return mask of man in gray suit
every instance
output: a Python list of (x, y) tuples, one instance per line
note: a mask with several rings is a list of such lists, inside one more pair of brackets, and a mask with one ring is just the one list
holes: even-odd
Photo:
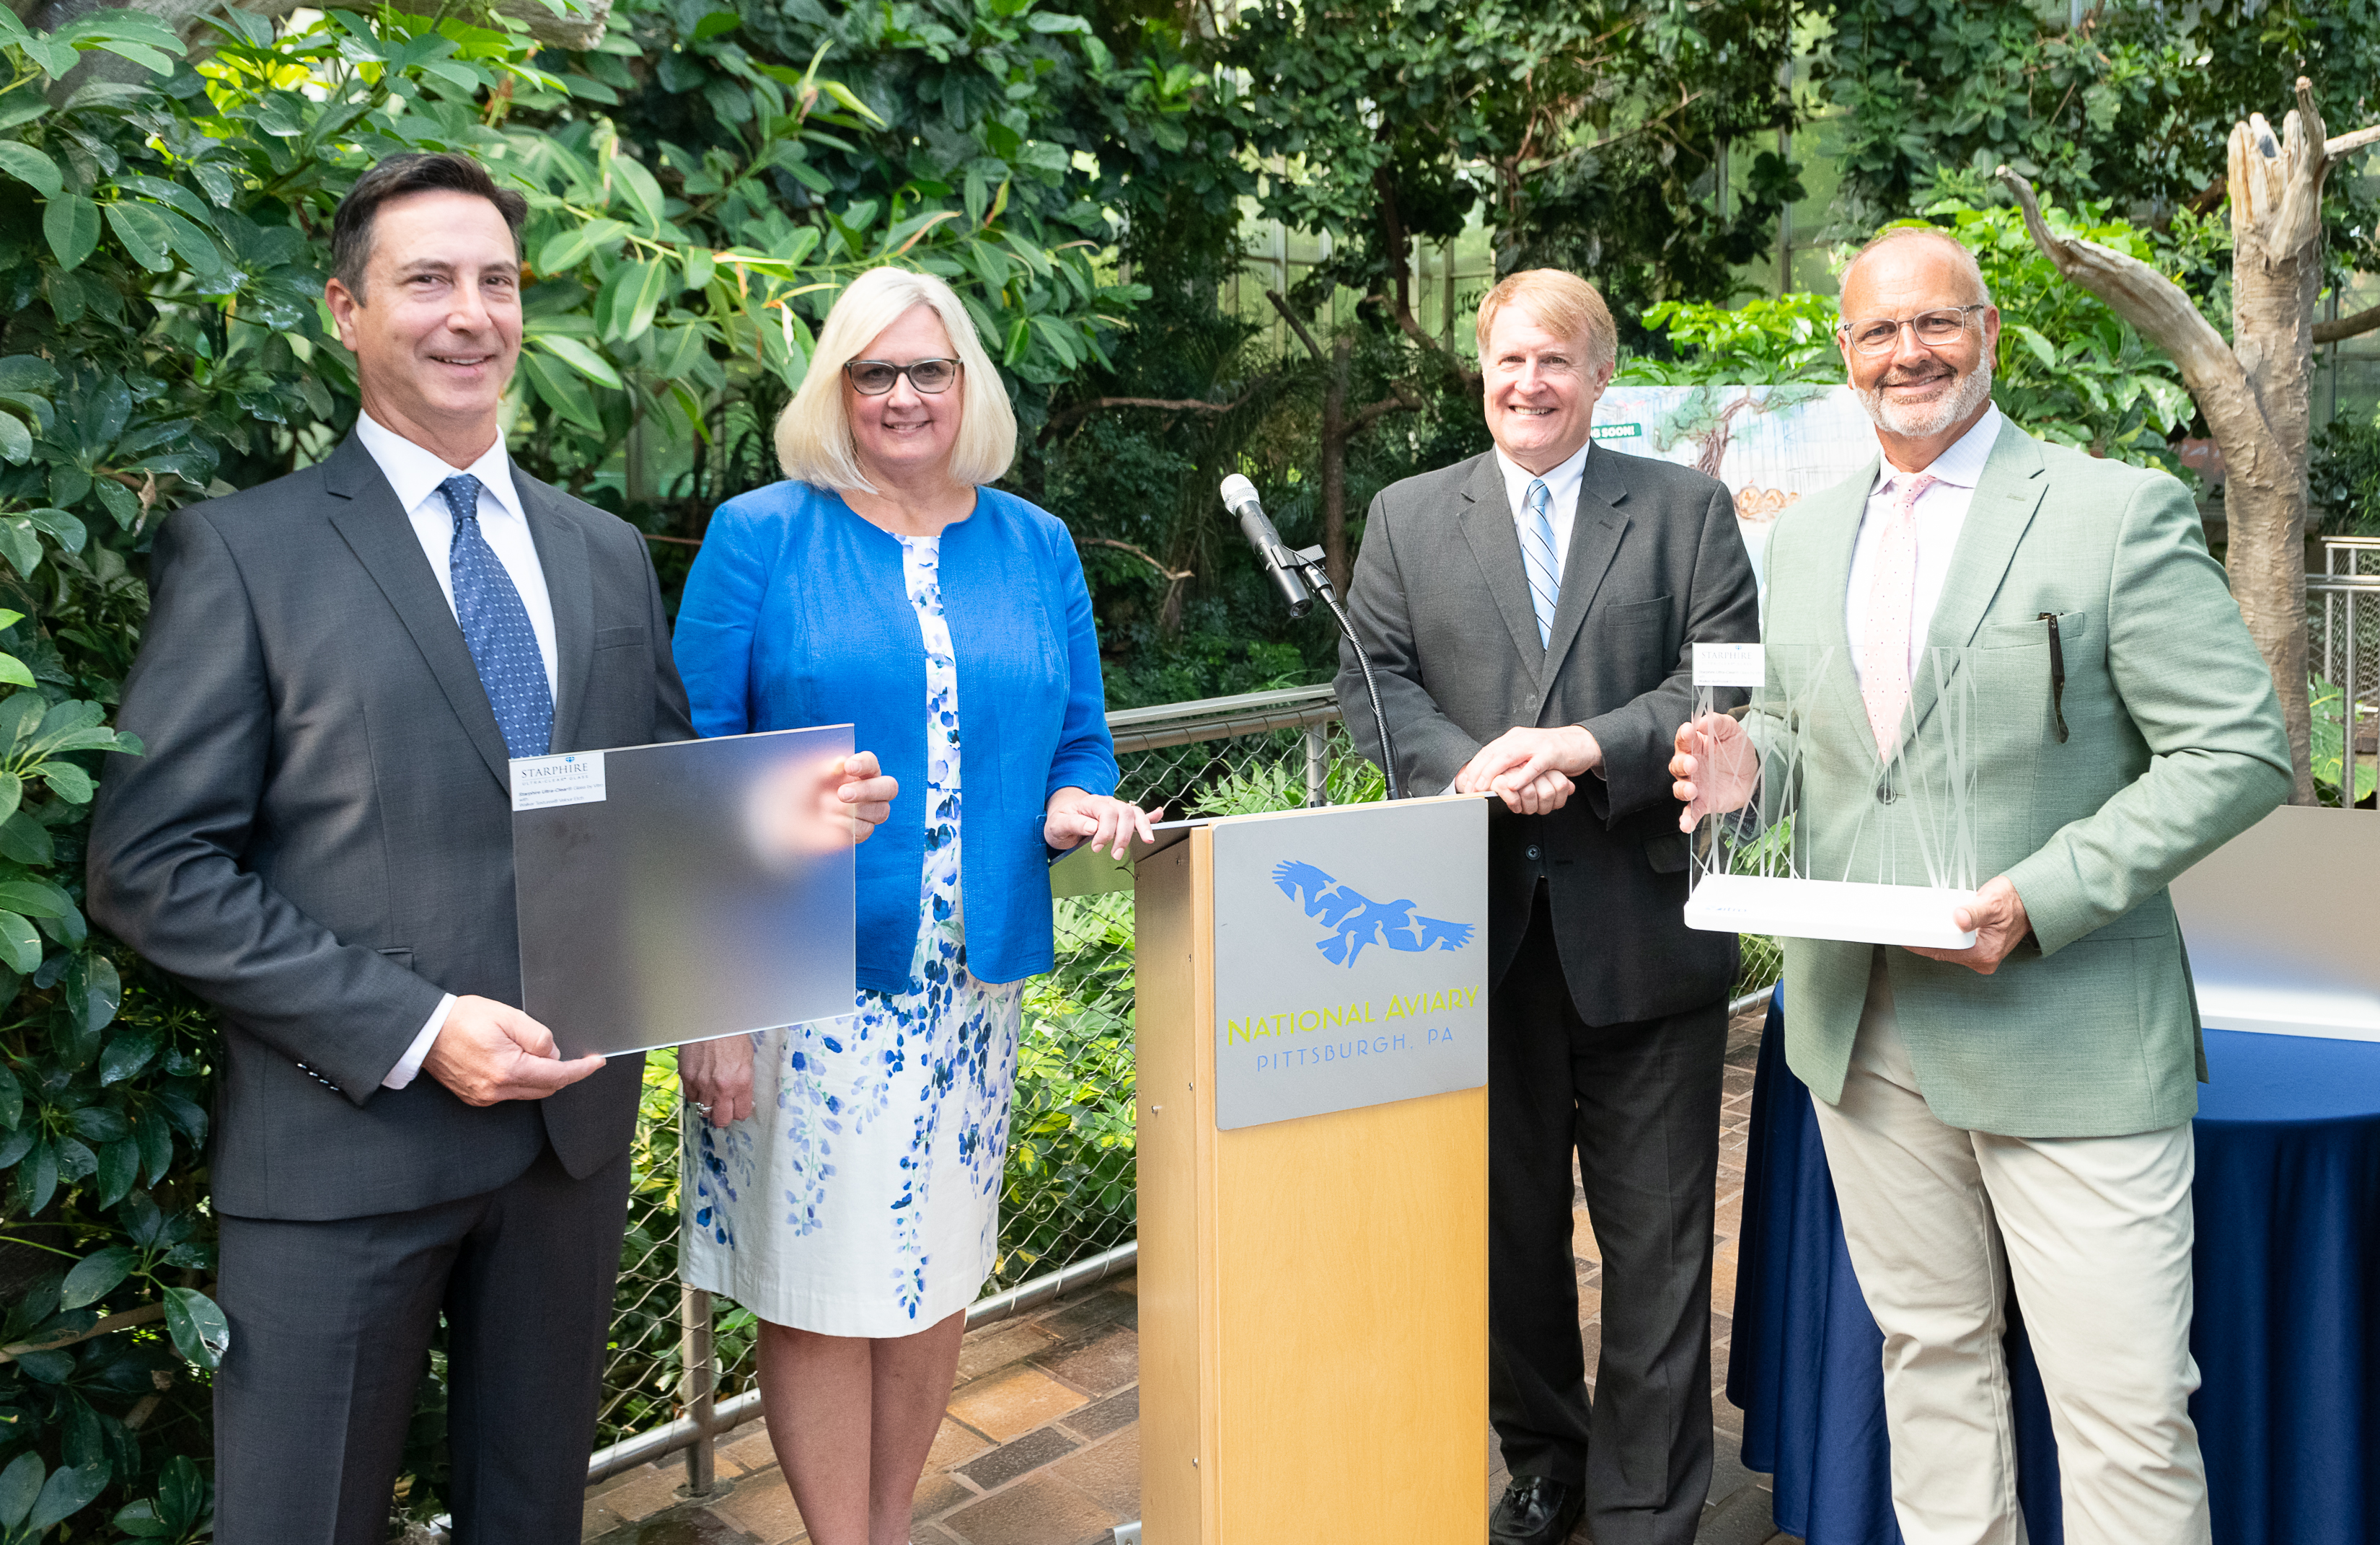
[[(499, 437), (497, 408), (521, 345), (518, 233), (527, 207), (465, 156), (395, 156), (364, 174), (336, 213), (328, 305), (357, 361), (364, 417), (329, 460), (251, 491), (179, 511), (158, 535), (150, 566), (154, 602), (119, 717), (148, 754), (109, 760), (90, 840), (91, 916), (223, 1012), (212, 1180), (229, 1347), (215, 1379), (217, 1538), (232, 1545), (378, 1545), (431, 1335), (446, 1317), (455, 1538), (477, 1545), (576, 1541), (625, 1209), (641, 1058), (559, 1060), (549, 1030), (520, 1010), (507, 758), (691, 736), (650, 558), (635, 529), (515, 469)], [(891, 784), (862, 756), (844, 766), (857, 835), (882, 819)]]
[[(1732, 937), (1683, 927), (1688, 853), (1666, 768), (1673, 734), (1691, 711), (1690, 644), (1757, 638), (1755, 583), (1724, 486), (1690, 469), (1590, 448), (1591, 412), (1615, 365), (1616, 331), (1599, 294), (1576, 275), (1542, 269), (1509, 275), (1483, 300), (1476, 326), (1492, 453), (1389, 487), (1372, 503), (1349, 597), (1357, 629), (1371, 651), (1405, 786), (1497, 796), (1489, 839), (1490, 1411), (1512, 1482), (1489, 1516), (1499, 1545), (1548, 1545), (1566, 1539), (1583, 1509), (1598, 1545), (1686, 1545), (1694, 1536), (1712, 1466), (1708, 1309), (1726, 1000), (1737, 960)], [(1572, 1252), (1572, 1153), (1575, 1152), (1602, 1262), (1600, 1359), (1595, 1399), (1586, 1394)], [(1379, 757), (1361, 675), (1344, 651), (1337, 687), (1359, 746)]]

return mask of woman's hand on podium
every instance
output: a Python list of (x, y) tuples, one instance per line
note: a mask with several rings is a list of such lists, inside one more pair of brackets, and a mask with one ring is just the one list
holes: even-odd
[(1712, 713), (1681, 725), (1675, 736), (1675, 752), (1670, 761), (1674, 797), (1685, 805), (1679, 822), (1682, 831), (1690, 833), (1704, 815), (1738, 810), (1750, 801), (1759, 769), (1759, 759), (1750, 736), (1740, 722), (1727, 714)]
[(1093, 795), (1071, 785), (1051, 793), (1045, 807), (1044, 841), (1050, 847), (1067, 852), (1087, 840), (1093, 848), (1111, 847), (1113, 858), (1124, 858), (1133, 841), (1153, 842), (1152, 821), (1163, 819), (1162, 805), (1145, 810), (1111, 797)]

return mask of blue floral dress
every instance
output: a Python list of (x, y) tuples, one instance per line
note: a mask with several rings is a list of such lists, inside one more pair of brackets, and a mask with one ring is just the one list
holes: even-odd
[(961, 910), (961, 735), (954, 657), (939, 587), (940, 538), (901, 537), (904, 579), (926, 647), (929, 777), (917, 940), (905, 987), (896, 994), (861, 989), (851, 1016), (755, 1034), (755, 1114), (722, 1130), (687, 1113), (680, 1273), (688, 1284), (722, 1295), (770, 1321), (825, 1334), (884, 1338), (918, 1332), (974, 1301), (997, 1259), (998, 1211), (1021, 1021), (1023, 983), (983, 984), (967, 972)]

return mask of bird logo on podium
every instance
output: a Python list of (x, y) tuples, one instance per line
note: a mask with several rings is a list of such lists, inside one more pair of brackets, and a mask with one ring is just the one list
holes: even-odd
[(1381, 902), (1367, 897), (1313, 864), (1287, 859), (1275, 867), (1272, 877), (1277, 887), (1331, 932), (1315, 946), (1330, 962), (1352, 968), (1365, 947), (1378, 943), (1401, 953), (1425, 953), (1432, 950), (1459, 951), (1471, 943), (1475, 925), (1418, 916), (1414, 911), (1416, 903), (1409, 899)]

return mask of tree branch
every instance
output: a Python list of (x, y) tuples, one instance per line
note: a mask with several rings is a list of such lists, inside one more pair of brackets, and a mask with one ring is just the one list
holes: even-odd
[(2380, 126), (2371, 126), (2325, 140), (2325, 159), (2334, 162), (2380, 141)]
[(1167, 580), (1178, 582), (1195, 577), (1195, 571), (1172, 569), (1143, 549), (1134, 544), (1118, 540), (1099, 537), (1077, 537), (1077, 546), (1099, 546), (1122, 551), (1144, 562)]
[(2033, 241), (2068, 280), (2094, 293), (2171, 355), (2180, 367), (2187, 385), (2206, 408), (2205, 393), (2222, 390), (2247, 391), (2245, 377), (2237, 359), (2183, 290), (2145, 263), (2085, 238), (2062, 237), (2052, 232), (2042, 215), (2034, 189), (2026, 179), (2003, 164), (1995, 174), (2015, 197)]
[(1321, 362), (1326, 357), (1325, 352), (1305, 323), (1294, 312), (1279, 290), (1268, 288), (1265, 293), (1267, 298), (1310, 352), (1317, 362)]
[(15, 1343), (0, 1349), (0, 1363), (13, 1361), (18, 1355), (30, 1352), (55, 1350), (132, 1326), (157, 1320), (164, 1317), (164, 1306), (161, 1302), (144, 1305), (130, 1310), (106, 1316), (80, 1332), (69, 1332), (36, 1342)]
[(1095, 398), (1071, 405), (1051, 415), (1045, 428), (1052, 430), (1078, 421), (1095, 412), (1108, 409), (1132, 408), (1167, 411), (1225, 414), (1244, 405), (1249, 398), (1245, 395), (1230, 403), (1216, 403), (1201, 399), (1165, 399), (1123, 396)]
[(2362, 335), (2380, 327), (2380, 305), (2332, 321), (2316, 322), (2313, 328), (2313, 340), (2317, 344), (2333, 343)]
[(1425, 405), (1410, 387), (1401, 381), (1392, 384), (1390, 395), (1362, 408), (1355, 413), (1346, 428), (1350, 437), (1366, 428), (1389, 412), (1400, 410), (1416, 412), (1423, 410)]

